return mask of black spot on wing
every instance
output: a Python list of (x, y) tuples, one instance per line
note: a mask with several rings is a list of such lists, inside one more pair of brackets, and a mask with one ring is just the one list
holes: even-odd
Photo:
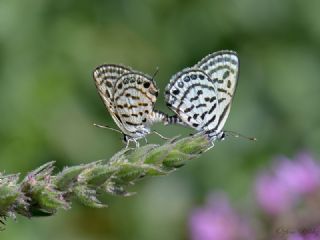
[(148, 106), (148, 103), (140, 103), (142, 102), (138, 103), (139, 106)]
[(118, 115), (116, 113), (115, 116), (118, 120), (121, 124), (122, 122), (122, 121)]
[(190, 77), (189, 76), (185, 76), (183, 80), (186, 82), (189, 82), (190, 81)]
[(205, 117), (208, 113), (208, 111), (206, 111), (202, 113), (200, 117), (203, 121)]
[(191, 76), (190, 76), (192, 80), (196, 80), (197, 79), (197, 75), (195, 74), (191, 74)]
[(126, 121), (124, 122), (128, 125), (135, 126), (139, 126), (140, 124), (133, 123), (128, 121)]
[(209, 126), (211, 123), (215, 121), (216, 117), (216, 115), (212, 115), (214, 116), (203, 126), (205, 127)]
[(231, 81), (229, 79), (227, 82), (227, 88), (231, 88)]
[(177, 89), (176, 89), (171, 92), (175, 95), (177, 95), (181, 92)]
[(217, 78), (214, 78), (213, 81), (213, 83), (217, 83), (221, 84), (225, 81)]
[(228, 71), (225, 71), (222, 77), (224, 78), (222, 79), (225, 79), (229, 77), (230, 75), (230, 71), (226, 70)]
[(184, 112), (185, 113), (187, 113), (193, 110), (195, 106), (193, 105), (190, 107), (185, 109)]
[(197, 108), (204, 107), (208, 106), (206, 104), (202, 103), (200, 103), (200, 104), (195, 107)]
[(183, 88), (184, 87), (184, 83), (181, 81), (177, 83), (177, 84), (179, 88)]
[(222, 88), (218, 88), (218, 92), (226, 93), (227, 94), (231, 97), (232, 97), (232, 94), (231, 94), (226, 90)]
[(106, 81), (106, 86), (110, 88), (114, 87), (113, 86), (113, 85), (110, 81)]
[(106, 89), (105, 94), (109, 99), (111, 97), (109, 92), (108, 89)]
[(216, 108), (216, 102), (211, 108), (208, 113), (211, 114)]
[(217, 129), (220, 124), (224, 119), (226, 116), (226, 114), (230, 106), (230, 102), (228, 105), (227, 104), (219, 118), (217, 126), (214, 128)]
[(219, 104), (226, 100), (226, 98), (222, 98), (218, 99), (218, 102)]
[(195, 101), (199, 99), (199, 96), (198, 95), (190, 99), (190, 103), (191, 102)]
[(208, 97), (206, 97), (204, 99), (206, 102), (210, 102), (211, 103), (216, 100), (216, 97), (210, 97), (212, 98)]

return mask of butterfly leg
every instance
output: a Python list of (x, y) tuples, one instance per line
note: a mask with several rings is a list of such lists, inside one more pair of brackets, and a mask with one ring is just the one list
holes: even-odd
[(170, 138), (165, 137), (158, 132), (154, 130), (153, 129), (153, 133), (154, 133), (160, 137), (161, 138), (165, 140), (169, 140)]
[(139, 141), (137, 139), (133, 138), (132, 137), (132, 141), (134, 141), (136, 145), (136, 148), (139, 148), (140, 146)]
[(121, 133), (122, 133), (122, 132), (114, 128), (110, 127), (106, 125), (101, 125), (94, 123), (93, 125), (97, 127), (107, 129)]
[(210, 150), (210, 149), (214, 147), (214, 143), (212, 142), (211, 141), (211, 146), (210, 146), (205, 150), (203, 151), (206, 152)]
[(124, 134), (123, 137), (123, 141), (126, 145), (125, 149), (127, 149), (129, 146), (131, 140), (128, 136)]
[(209, 150), (214, 147), (214, 143), (212, 142), (211, 141), (211, 146), (207, 149)]
[(128, 141), (127, 140), (125, 149), (128, 149), (130, 141)]

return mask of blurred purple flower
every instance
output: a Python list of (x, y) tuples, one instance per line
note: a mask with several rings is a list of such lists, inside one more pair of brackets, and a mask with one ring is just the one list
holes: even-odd
[(292, 160), (283, 157), (276, 160), (276, 164), (271, 173), (267, 172), (262, 173), (257, 179), (256, 184), (256, 197), (259, 204), (263, 209), (266, 212), (270, 214), (279, 214), (292, 208), (292, 207), (303, 195), (315, 192), (320, 187), (320, 164), (313, 159), (308, 153), (300, 153)]
[(309, 232), (311, 233), (303, 234), (299, 233), (291, 234), (289, 235), (288, 240), (319, 240), (320, 238), (320, 237), (319, 233), (315, 232)]
[(192, 240), (239, 240), (243, 239), (247, 240), (254, 239), (252, 232), (249, 226), (245, 220), (238, 215), (231, 207), (228, 200), (224, 196), (216, 196), (211, 197), (205, 206), (194, 210), (191, 215), (189, 225), (190, 225), (191, 237)]

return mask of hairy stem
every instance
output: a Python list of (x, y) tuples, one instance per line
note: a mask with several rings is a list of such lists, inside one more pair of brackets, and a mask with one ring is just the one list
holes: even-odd
[(204, 151), (208, 149), (211, 145), (205, 136), (198, 134), (193, 136), (180, 139), (173, 139), (160, 146), (149, 144), (139, 148), (131, 149), (124, 149), (115, 154), (110, 160), (103, 160), (71, 167), (66, 167), (60, 172), (54, 175), (54, 162), (49, 162), (41, 166), (28, 174), (24, 179), (20, 180), (19, 174), (5, 175), (0, 173), (0, 222), (4, 223), (5, 219), (9, 217), (15, 218), (17, 214), (28, 217), (53, 215), (59, 209), (67, 209), (71, 208), (71, 203), (74, 198), (86, 206), (98, 208), (107, 206), (98, 199), (98, 195), (102, 193), (125, 196), (129, 196), (132, 194), (125, 189), (130, 185), (133, 185), (137, 180), (150, 176), (157, 176), (166, 175), (171, 172), (184, 165), (187, 160), (195, 159)]

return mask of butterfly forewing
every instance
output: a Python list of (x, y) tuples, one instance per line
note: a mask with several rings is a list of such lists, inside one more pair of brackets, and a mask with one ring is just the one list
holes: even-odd
[(115, 122), (122, 131), (123, 131), (121, 120), (117, 113), (116, 114), (115, 107), (113, 97), (113, 92), (114, 86), (117, 80), (124, 74), (128, 73), (132, 71), (130, 68), (121, 65), (111, 64), (105, 64), (98, 67), (94, 70), (93, 75), (95, 82), (96, 87), (100, 96), (111, 115)]
[(102, 99), (109, 111), (113, 109), (113, 89), (116, 82), (123, 74), (131, 72), (132, 70), (126, 67), (120, 65), (110, 64), (106, 64), (100, 66), (95, 69), (93, 74), (94, 76), (95, 83), (98, 91)]
[(155, 84), (149, 76), (136, 72), (132, 72), (123, 75), (118, 79), (115, 85), (113, 94), (114, 98), (114, 103), (116, 107), (116, 111), (122, 121), (122, 125), (128, 135), (128, 132), (133, 134), (138, 131), (139, 132), (147, 130), (148, 126), (151, 122), (150, 117), (153, 112), (154, 102), (155, 104), (158, 91)]
[(187, 68), (172, 77), (166, 91), (166, 101), (169, 107), (174, 110), (183, 122), (199, 131), (208, 130), (211, 125), (217, 125), (217, 121), (218, 119), (216, 115), (217, 101), (216, 94), (217, 96), (217, 91), (212, 80), (202, 69)]
[(208, 74), (209, 77), (213, 80), (215, 88), (217, 89), (217, 93), (218, 105), (217, 111), (218, 121), (216, 126), (212, 125), (213, 129), (217, 132), (221, 131), (227, 119), (230, 109), (232, 101), (236, 88), (239, 70), (239, 61), (236, 53), (232, 51), (221, 51), (209, 55), (204, 58), (194, 66), (201, 69)]

